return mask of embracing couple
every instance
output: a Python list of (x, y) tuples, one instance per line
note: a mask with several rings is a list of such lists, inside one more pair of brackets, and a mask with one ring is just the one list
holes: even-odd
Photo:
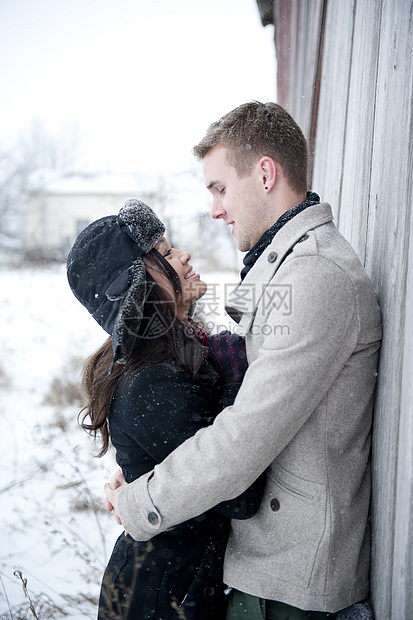
[(85, 365), (83, 383), (87, 398), (81, 425), (102, 439), (102, 455), (112, 442), (121, 471), (106, 486), (106, 507), (126, 529), (117, 540), (102, 582), (98, 619), (175, 620), (288, 620), (336, 618), (346, 609), (369, 595), (370, 532), (369, 527), (371, 424), (381, 330), (381, 317), (374, 289), (353, 249), (334, 226), (331, 207), (307, 188), (307, 145), (302, 132), (290, 115), (277, 104), (252, 102), (237, 107), (212, 125), (193, 153), (202, 162), (206, 186), (212, 196), (212, 217), (230, 225), (239, 250), (246, 253), (239, 286), (230, 296), (226, 310), (238, 325), (234, 334), (207, 335), (191, 318), (195, 302), (206, 292), (206, 285), (191, 267), (189, 253), (169, 246), (163, 224), (147, 204), (130, 199), (117, 215), (104, 217), (83, 230), (68, 256), (68, 280), (75, 295), (110, 336)]

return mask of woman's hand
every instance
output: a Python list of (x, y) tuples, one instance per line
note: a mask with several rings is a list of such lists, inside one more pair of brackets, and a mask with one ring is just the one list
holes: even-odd
[(210, 360), (221, 376), (224, 380), (224, 383), (241, 383), (248, 365), (246, 353), (245, 340), (236, 334), (232, 334), (229, 330), (225, 330), (217, 334), (209, 336), (208, 344)]
[(119, 525), (123, 525), (122, 524), (119, 513), (118, 506), (118, 498), (119, 494), (127, 485), (122, 472), (119, 468), (110, 481), (111, 482), (105, 484), (104, 487), (106, 498), (104, 502), (104, 506), (106, 510), (110, 513), (114, 515), (116, 520)]

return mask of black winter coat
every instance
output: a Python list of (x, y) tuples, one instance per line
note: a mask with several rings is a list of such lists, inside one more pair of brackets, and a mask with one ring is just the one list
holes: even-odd
[[(118, 619), (127, 620), (224, 620), (226, 613), (222, 568), (229, 527), (229, 518), (250, 518), (258, 509), (264, 486), (262, 475), (254, 485), (238, 498), (221, 504), (213, 510), (159, 535), (147, 542), (137, 542), (124, 533), (118, 538), (104, 575), (100, 595), (98, 620)], [(209, 363), (205, 362), (202, 370), (209, 375), (209, 383), (197, 386), (188, 373), (162, 362), (146, 368), (131, 377), (122, 379), (112, 404), (109, 421), (111, 440), (116, 450), (116, 459), (122, 470), (126, 481), (130, 482), (149, 471), (186, 439), (211, 423), (222, 408), (232, 403), (239, 385), (224, 385)]]

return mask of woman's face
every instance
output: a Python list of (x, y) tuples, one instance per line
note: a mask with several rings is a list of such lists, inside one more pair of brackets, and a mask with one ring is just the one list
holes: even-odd
[(188, 317), (188, 310), (191, 304), (203, 296), (207, 290), (207, 286), (189, 263), (191, 256), (189, 252), (176, 249), (170, 246), (164, 237), (160, 237), (154, 248), (168, 261), (170, 265), (178, 275), (181, 287), (182, 294), (180, 299), (176, 299), (172, 284), (166, 276), (152, 270), (148, 264), (148, 267), (152, 275), (158, 283), (162, 285), (176, 305), (175, 315), (181, 320), (186, 321)]

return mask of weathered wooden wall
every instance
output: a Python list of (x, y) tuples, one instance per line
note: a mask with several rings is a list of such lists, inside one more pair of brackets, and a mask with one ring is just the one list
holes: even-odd
[[(376, 620), (413, 620), (413, 224), (411, 213), (413, 202), (413, 2), (409, 0), (316, 0), (273, 0), (276, 51), (279, 68), (278, 78), (279, 102), (288, 108), (311, 139), (309, 127), (316, 125), (312, 188), (332, 204), (337, 225), (356, 250), (374, 282), (379, 295), (383, 315), (384, 331), (377, 390), (373, 443), (373, 490), (372, 513), (373, 537), (372, 572), (372, 599)], [(321, 61), (318, 66), (320, 90), (318, 99), (315, 59), (308, 56), (312, 49)], [(310, 17), (306, 25), (301, 18), (304, 13)], [(296, 51), (301, 49), (307, 51), (298, 58)]]
[(413, 3), (409, 0), (328, 0), (313, 177), (313, 188), (333, 205), (339, 228), (357, 250), (377, 288), (383, 313), (384, 331), (376, 402), (373, 445), (373, 471), (374, 479), (372, 513), (373, 537), (372, 576), (372, 599), (377, 620), (407, 620), (413, 617), (413, 291), (413, 236), (411, 214), (413, 199), (412, 171), (413, 167)]
[(327, 0), (273, 0), (274, 24), (274, 35), (277, 57), (277, 95), (278, 103), (288, 109), (303, 131), (308, 138), (310, 150), (313, 153), (315, 133), (322, 58), (323, 38)]

